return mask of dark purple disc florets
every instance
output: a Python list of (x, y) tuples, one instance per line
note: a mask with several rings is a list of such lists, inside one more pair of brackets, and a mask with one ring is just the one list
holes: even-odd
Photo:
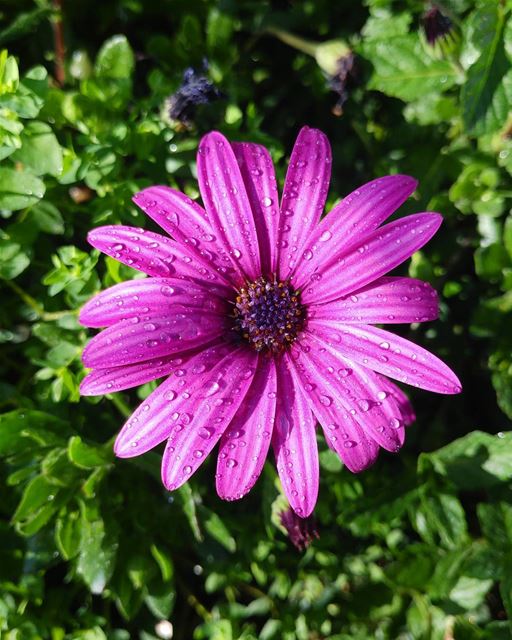
[(300, 303), (299, 292), (293, 289), (289, 283), (279, 281), (274, 277), (270, 279), (261, 277), (256, 280), (247, 284), (238, 291), (235, 301), (235, 328), (250, 345), (257, 351), (266, 350), (277, 354), (293, 343), (304, 324), (305, 318), (305, 309)]

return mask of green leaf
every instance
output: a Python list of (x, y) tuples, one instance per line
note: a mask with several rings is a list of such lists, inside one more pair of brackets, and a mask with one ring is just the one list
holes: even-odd
[(93, 594), (98, 594), (102, 593), (114, 570), (117, 547), (117, 541), (111, 532), (107, 532), (104, 521), (91, 506), (81, 503), (81, 536), (79, 554), (77, 565), (77, 572), (83, 579)]
[(449, 598), (458, 605), (468, 610), (475, 609), (482, 603), (493, 584), (493, 579), (488, 579), (482, 580), (465, 576), (461, 576), (449, 594)]
[(480, 55), (474, 64), (468, 69), (466, 81), (462, 86), (461, 93), (462, 116), (466, 130), (475, 135), (496, 131), (505, 123), (509, 110), (509, 106), (512, 102), (512, 74), (510, 70), (510, 63), (505, 54), (503, 37), (504, 17), (503, 9), (496, 3), (489, 2), (482, 5), (474, 14), (474, 21), (478, 26), (474, 37), (481, 51)]
[(99, 466), (103, 466), (110, 463), (112, 459), (112, 455), (107, 453), (104, 448), (90, 446), (83, 442), (79, 436), (74, 436), (69, 440), (68, 451), (68, 455), (71, 462), (82, 469), (94, 469)]
[(65, 560), (69, 560), (77, 555), (79, 551), (81, 539), (81, 528), (80, 513), (77, 511), (70, 511), (66, 510), (57, 520), (55, 530), (55, 538), (56, 544), (62, 556)]
[(226, 526), (219, 516), (202, 505), (198, 505), (198, 512), (200, 517), (206, 531), (225, 548), (233, 554), (236, 550), (236, 542)]
[(503, 244), (496, 242), (487, 246), (479, 247), (475, 252), (474, 258), (475, 264), (475, 269), (477, 273), (482, 279), (491, 280), (496, 280), (501, 277), (503, 269), (511, 264), (510, 258)]
[(45, 190), (45, 185), (40, 179), (29, 172), (2, 167), (0, 170), (0, 208), (12, 211), (25, 208), (32, 204), (34, 204), (44, 196)]
[(459, 489), (466, 490), (481, 489), (512, 480), (512, 431), (493, 435), (479, 431), (475, 431), (463, 437), (434, 452), (420, 455), (418, 469), (420, 473), (430, 467), (456, 485)]
[(510, 631), (512, 631), (512, 555), (509, 553), (506, 558), (503, 569), (503, 577), (500, 583), (500, 594), (507, 613), (508, 614)]
[(15, 454), (28, 449), (35, 450), (49, 446), (61, 444), (63, 440), (58, 434), (65, 424), (59, 419), (52, 415), (40, 411), (19, 409), (0, 415), (0, 456), (7, 456)]
[(7, 42), (17, 39), (30, 32), (35, 30), (37, 26), (47, 19), (52, 12), (51, 8), (43, 6), (28, 12), (19, 13), (11, 23), (5, 28), (0, 31), (0, 45), (3, 45)]
[(437, 538), (446, 549), (453, 549), (467, 540), (467, 528), (465, 514), (461, 504), (457, 497), (453, 494), (432, 492), (432, 495), (423, 496), (421, 506), (415, 515), (415, 524), (420, 535), (430, 544), (436, 544)]
[(380, 91), (388, 95), (407, 101), (413, 101), (432, 93), (440, 93), (450, 88), (457, 81), (457, 75), (453, 67), (448, 61), (431, 59), (427, 56), (418, 38), (412, 34), (381, 40), (371, 40), (364, 43), (361, 49), (361, 54), (371, 62), (374, 68), (373, 73), (368, 84), (368, 88)]
[(130, 78), (133, 72), (135, 60), (133, 52), (125, 36), (123, 35), (115, 35), (104, 43), (98, 54), (95, 64), (95, 74), (99, 77), (107, 78), (124, 79)]
[(63, 160), (62, 151), (57, 139), (49, 125), (45, 123), (36, 121), (32, 121), (26, 125), (21, 135), (22, 147), (12, 155), (13, 160), (27, 166), (37, 175), (41, 175), (48, 174), (56, 176), (62, 174), (63, 164)]
[(166, 582), (172, 579), (174, 572), (172, 561), (170, 556), (161, 549), (154, 544), (152, 544), (150, 548), (151, 553), (158, 565), (160, 569), (163, 581)]
[(42, 475), (38, 475), (31, 480), (26, 487), (20, 502), (13, 516), (13, 521), (16, 522), (29, 518), (44, 505), (53, 500), (58, 489), (52, 484)]
[(6, 280), (10, 280), (15, 278), (23, 272), (30, 264), (30, 253), (24, 250), (21, 245), (6, 238), (0, 238), (0, 277)]
[(34, 225), (42, 231), (48, 233), (55, 235), (62, 235), (64, 232), (64, 220), (59, 210), (52, 203), (42, 200), (31, 207), (27, 214), (27, 219)]

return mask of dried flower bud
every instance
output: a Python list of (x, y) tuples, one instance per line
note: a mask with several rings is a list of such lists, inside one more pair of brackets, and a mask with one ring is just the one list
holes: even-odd
[(192, 124), (197, 106), (201, 104), (206, 104), (221, 97), (221, 93), (215, 85), (205, 74), (208, 69), (207, 61), (203, 61), (203, 69), (199, 71), (191, 67), (186, 69), (183, 75), (183, 80), (181, 85), (177, 91), (166, 99), (164, 106), (164, 118), (173, 123), (177, 122), (189, 128)]
[(327, 81), (328, 87), (333, 91), (338, 94), (338, 99), (332, 110), (334, 115), (341, 116), (343, 112), (343, 106), (348, 98), (348, 93), (347, 86), (351, 76), (354, 76), (355, 56), (353, 52), (349, 50), (344, 56), (338, 59), (336, 73), (330, 76)]

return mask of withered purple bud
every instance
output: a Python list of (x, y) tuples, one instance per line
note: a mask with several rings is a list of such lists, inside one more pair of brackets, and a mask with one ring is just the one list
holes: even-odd
[(335, 74), (329, 77), (327, 83), (329, 88), (333, 91), (338, 94), (338, 99), (332, 110), (334, 115), (341, 116), (343, 112), (343, 107), (348, 97), (347, 85), (349, 84), (350, 77), (354, 77), (355, 63), (355, 54), (350, 50), (346, 55), (338, 59), (337, 64), (337, 70)]
[(312, 515), (308, 517), (304, 518), (299, 517), (291, 507), (284, 511), (280, 515), (281, 523), (287, 531), (290, 540), (297, 549), (303, 551), (312, 543), (313, 539), (319, 539), (316, 520)]
[(432, 4), (428, 10), (423, 15), (421, 20), (426, 39), (429, 45), (433, 46), (441, 39), (445, 38), (450, 35), (453, 27), (452, 20), (447, 15), (443, 14), (439, 7), (435, 4)]
[(186, 126), (191, 126), (197, 106), (201, 104), (206, 104), (221, 97), (222, 94), (216, 86), (206, 75), (208, 68), (208, 64), (204, 60), (202, 69), (198, 70), (190, 67), (185, 70), (182, 83), (178, 90), (166, 99), (165, 107), (166, 115), (170, 120), (177, 121)]

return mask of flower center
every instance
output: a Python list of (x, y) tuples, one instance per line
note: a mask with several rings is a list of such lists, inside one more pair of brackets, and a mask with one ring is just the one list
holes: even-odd
[(235, 301), (235, 328), (252, 347), (257, 351), (267, 350), (274, 353), (278, 353), (293, 343), (304, 324), (305, 318), (305, 307), (300, 304), (299, 292), (293, 289), (288, 282), (279, 282), (274, 276), (270, 279), (261, 277), (254, 281), (247, 284), (238, 291)]

